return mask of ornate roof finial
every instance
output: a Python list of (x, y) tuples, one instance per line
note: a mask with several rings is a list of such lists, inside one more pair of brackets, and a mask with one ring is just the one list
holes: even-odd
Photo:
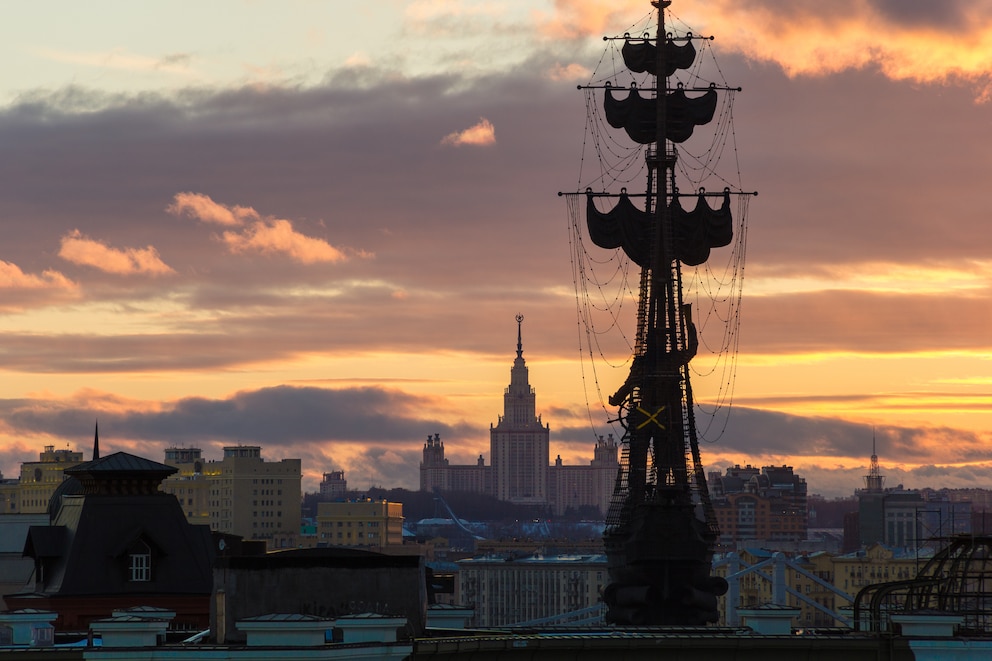
[(522, 348), (521, 327), (524, 317), (522, 314), (518, 313), (515, 318), (518, 324), (518, 331), (517, 354), (517, 358), (522, 358)]

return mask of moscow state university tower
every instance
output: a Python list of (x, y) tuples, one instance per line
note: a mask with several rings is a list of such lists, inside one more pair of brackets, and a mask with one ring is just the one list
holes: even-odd
[(493, 481), (492, 492), (495, 497), (508, 502), (542, 504), (548, 503), (549, 429), (535, 412), (535, 392), (529, 383), (528, 371), (523, 356), (521, 333), (522, 315), (517, 315), (518, 333), (516, 356), (511, 371), (511, 381), (504, 394), (504, 412), (495, 426), (491, 425), (490, 454)]

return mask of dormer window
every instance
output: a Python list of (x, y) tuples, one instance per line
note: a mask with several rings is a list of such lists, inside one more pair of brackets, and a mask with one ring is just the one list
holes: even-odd
[(128, 549), (129, 569), (129, 580), (132, 582), (146, 582), (151, 580), (151, 550), (147, 543), (142, 540), (138, 540)]

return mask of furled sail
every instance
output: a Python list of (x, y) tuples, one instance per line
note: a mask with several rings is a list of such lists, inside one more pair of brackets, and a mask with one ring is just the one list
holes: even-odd
[[(635, 85), (630, 87), (626, 98), (618, 99), (614, 97), (612, 87), (607, 85), (604, 102), (604, 109), (607, 121), (612, 127), (624, 129), (630, 138), (640, 144), (651, 144), (657, 140), (657, 99), (642, 97)], [(666, 105), (666, 138), (675, 143), (682, 143), (691, 136), (695, 127), (709, 123), (713, 118), (718, 100), (717, 92), (712, 87), (699, 97), (688, 97), (681, 85), (677, 89), (665, 95)]]
[[(730, 207), (730, 192), (725, 190), (721, 207), (714, 210), (707, 203), (703, 191), (698, 195), (695, 207), (687, 212), (681, 205), (677, 196), (671, 202), (670, 209), (675, 241), (675, 255), (683, 264), (694, 266), (704, 263), (709, 257), (711, 248), (727, 246), (733, 238), (733, 222)], [(654, 219), (652, 214), (637, 208), (626, 193), (622, 193), (616, 205), (605, 213), (598, 210), (594, 203), (592, 194), (587, 194), (587, 224), (590, 238), (597, 246), (609, 249), (622, 248), (629, 258), (641, 267), (650, 265), (650, 230)]]
[[(648, 40), (631, 41), (627, 39), (621, 51), (625, 63), (628, 69), (637, 73), (647, 73), (657, 76), (656, 65), (657, 50), (655, 45)], [(671, 77), (678, 69), (687, 69), (693, 64), (697, 51), (690, 40), (683, 45), (678, 45), (670, 39), (665, 42), (665, 77)]]
[(648, 233), (651, 225), (652, 215), (634, 206), (627, 193), (622, 193), (616, 205), (606, 213), (599, 212), (594, 203), (592, 195), (587, 195), (587, 224), (590, 238), (597, 246), (609, 249), (622, 248), (629, 258), (641, 267), (647, 266), (650, 261), (650, 241)]
[(733, 221), (730, 206), (730, 191), (725, 189), (722, 206), (714, 211), (706, 201), (704, 193), (700, 193), (693, 211), (684, 211), (676, 196), (671, 205), (672, 219), (677, 258), (683, 263), (690, 266), (696, 266), (708, 261), (711, 248), (727, 246), (733, 240)]

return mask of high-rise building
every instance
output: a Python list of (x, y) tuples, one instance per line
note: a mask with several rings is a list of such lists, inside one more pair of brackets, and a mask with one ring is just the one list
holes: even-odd
[(594, 457), (589, 465), (566, 466), (559, 457), (549, 466), (550, 424), (544, 423), (536, 411), (536, 392), (529, 382), (529, 373), (523, 355), (521, 328), (523, 317), (518, 315), (517, 351), (511, 370), (510, 385), (504, 390), (504, 411), (490, 431), (490, 467), (481, 454), (475, 464), (451, 465), (445, 455), (445, 447), (438, 434), (428, 437), (423, 447), (423, 456), (420, 468), (420, 490), (425, 491), (458, 491), (488, 494), (505, 501), (547, 507), (556, 514), (591, 506), (605, 516), (619, 467), (617, 443), (611, 434), (607, 438), (599, 437), (594, 446)]
[(165, 464), (178, 468), (179, 472), (163, 481), (162, 490), (177, 496), (190, 523), (206, 523), (215, 531), (237, 535), (250, 540), (264, 540), (270, 549), (296, 547), (301, 525), (301, 459), (284, 459), (278, 462), (267, 462), (262, 458), (260, 446), (225, 446), (223, 459), (219, 461), (204, 461), (200, 448), (167, 448)]
[(517, 315), (518, 337), (516, 356), (511, 371), (511, 381), (504, 393), (504, 412), (490, 432), (490, 457), (493, 469), (493, 495), (500, 500), (517, 503), (543, 505), (548, 504), (548, 475), (550, 426), (542, 423), (540, 416), (536, 414), (536, 393), (529, 383), (529, 373), (523, 357), (521, 333), (522, 315)]
[(952, 535), (971, 532), (971, 501), (955, 500), (933, 491), (923, 492), (913, 489), (905, 489), (901, 484), (894, 488), (884, 488), (884, 477), (881, 475), (874, 440), (869, 473), (865, 478), (865, 488), (856, 492), (858, 499), (857, 525), (858, 539), (845, 545), (850, 548), (865, 547), (875, 543), (882, 543), (891, 547), (913, 549), (931, 545), (936, 540), (938, 547)]

